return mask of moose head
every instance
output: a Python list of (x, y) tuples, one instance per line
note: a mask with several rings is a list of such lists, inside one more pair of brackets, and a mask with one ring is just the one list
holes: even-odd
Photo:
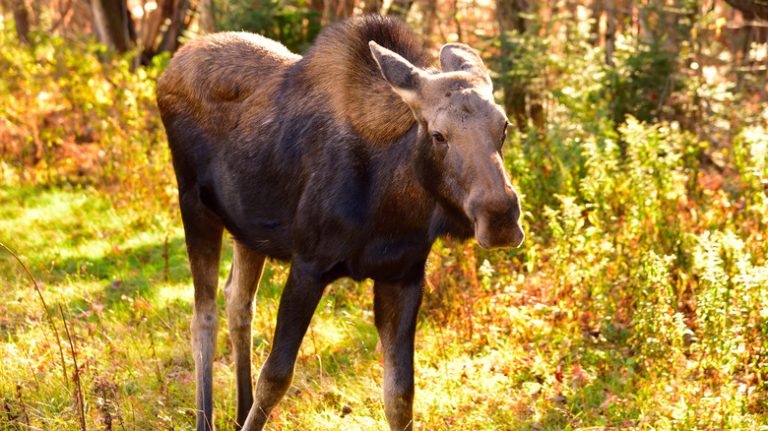
[(503, 109), (494, 102), (492, 81), (478, 53), (467, 45), (455, 43), (444, 45), (440, 52), (441, 71), (437, 73), (418, 68), (398, 54), (371, 41), (369, 46), (383, 76), (395, 92), (411, 109), (428, 144), (422, 149), (430, 187), (439, 201), (459, 211), (473, 223), (476, 241), (483, 247), (519, 246), (525, 237), (519, 221), (521, 211), (519, 199), (504, 167), (502, 149), (509, 123)]

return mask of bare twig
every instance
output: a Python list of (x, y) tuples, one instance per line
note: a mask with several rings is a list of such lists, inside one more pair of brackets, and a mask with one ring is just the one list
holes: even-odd
[(67, 18), (73, 5), (74, 1), (70, 0), (63, 9), (59, 10), (59, 17), (54, 23), (48, 31), (48, 33), (52, 33), (58, 29), (58, 28)]
[(456, 28), (456, 32), (459, 43), (463, 41), (461, 20), (459, 17), (459, 9), (458, 0), (455, 0), (453, 4), (452, 18), (454, 22)]
[(166, 233), (164, 241), (163, 255), (164, 263), (164, 281), (167, 282), (169, 281), (169, 237)]
[(66, 364), (64, 359), (63, 350), (58, 332), (54, 321), (42, 294), (39, 284), (31, 272), (25, 264), (15, 252), (2, 242), (0, 242), (0, 246), (8, 252), (20, 265), (33, 283), (42, 305), (49, 323), (54, 334), (58, 347), (62, 366), (63, 378), (67, 387), (69, 387), (69, 382), (67, 374)]
[(160, 367), (160, 360), (157, 354), (155, 346), (153, 332), (149, 330), (149, 334), (150, 346), (152, 351), (153, 357), (155, 364), (156, 377), (158, 381), (161, 385), (162, 392), (167, 401), (168, 394), (167, 391), (167, 386)]
[(77, 362), (77, 357), (73, 339), (72, 339), (62, 307), (59, 304), (59, 309), (69, 344), (73, 361), (74, 371), (74, 378), (76, 389), (76, 400), (78, 401), (80, 417), (80, 425), (81, 431), (87, 431), (86, 428), (84, 406), (84, 402), (80, 380), (79, 368)]

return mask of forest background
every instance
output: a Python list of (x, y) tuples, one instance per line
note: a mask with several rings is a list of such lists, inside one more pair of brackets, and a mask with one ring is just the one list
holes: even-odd
[[(198, 34), (230, 29), (260, 32), (301, 53), (324, 26), (352, 15), (377, 12), (401, 17), (435, 50), (444, 42), (465, 41), (480, 51), (492, 71), (498, 98), (514, 123), (504, 150), (508, 170), (522, 197), (527, 239), (521, 249), (486, 251), (471, 243), (437, 242), (429, 261), (428, 287), (417, 333), (416, 428), (438, 430), (768, 429), (768, 44), (768, 6), (764, 0), (386, 0), (1, 0), (0, 23), (0, 241), (19, 256), (0, 249), (0, 430), (78, 430), (193, 429), (194, 383), (189, 341), (192, 290), (168, 149), (155, 103), (155, 82), (175, 49)], [(372, 314), (371, 284), (341, 281), (329, 287), (301, 350), (294, 385), (268, 426), (276, 430), (387, 430), (380, 398), (381, 366)], [(285, 265), (269, 263), (257, 300), (254, 327), (254, 366), (258, 368), (268, 353)], [(233, 429), (235, 404), (231, 352), (225, 319), (221, 319), (214, 373), (216, 424), (221, 429)], [(231, 243), (225, 240), (222, 280), (231, 263)]]

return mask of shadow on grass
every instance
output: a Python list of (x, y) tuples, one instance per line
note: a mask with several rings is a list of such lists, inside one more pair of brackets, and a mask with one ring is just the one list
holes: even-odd
[[(94, 282), (103, 285), (98, 301), (106, 309), (122, 309), (126, 301), (130, 302), (140, 298), (151, 302), (158, 297), (161, 289), (176, 285), (182, 285), (191, 292), (194, 290), (183, 236), (174, 236), (162, 241), (124, 249), (114, 249), (102, 257), (79, 256), (69, 258), (53, 263), (48, 272), (47, 281), (51, 283), (62, 283), (68, 281), (75, 283)], [(282, 282), (273, 280), (275, 272), (282, 263), (268, 262), (259, 287), (258, 297), (263, 300), (279, 300), (283, 286)], [(226, 237), (222, 245), (222, 254), (219, 269), (219, 290), (217, 297), (220, 312), (224, 312), (225, 301), (223, 291), (224, 285), (230, 270), (232, 255), (231, 241)], [(91, 306), (87, 297), (82, 295), (68, 303), (70, 311), (77, 314), (88, 310)], [(179, 305), (191, 314), (191, 301), (175, 299), (166, 305)]]
[[(106, 309), (119, 309), (126, 298), (134, 299), (138, 297), (150, 300), (156, 297), (161, 287), (169, 285), (187, 283), (191, 286), (191, 276), (189, 271), (183, 237), (175, 236), (162, 241), (124, 249), (116, 247), (102, 256), (94, 257), (86, 255), (70, 257), (52, 262), (44, 269), (36, 268), (35, 272), (45, 274), (40, 281), (53, 285), (71, 285), (96, 284), (104, 286), (99, 292), (95, 292), (97, 299), (85, 291), (78, 292), (67, 304), (67, 309), (76, 315), (88, 311), (94, 299)], [(56, 302), (49, 304), (56, 312)]]

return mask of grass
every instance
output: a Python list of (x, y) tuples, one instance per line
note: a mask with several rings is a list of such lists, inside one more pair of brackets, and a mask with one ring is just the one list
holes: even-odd
[[(757, 429), (764, 415), (749, 415), (738, 391), (710, 391), (710, 397), (698, 397), (699, 382), (656, 377), (641, 370), (628, 347), (626, 331), (588, 333), (579, 324), (578, 310), (559, 309), (532, 275), (494, 276), (490, 271), (505, 271), (475, 264), (481, 273), (478, 286), (452, 286), (450, 293), (433, 284), (428, 291), (417, 334), (417, 394), (415, 406), (417, 429), (504, 430), (613, 429), (694, 429), (698, 420), (692, 416), (708, 410), (744, 416), (727, 422), (743, 424), (743, 429)], [(189, 340), (192, 292), (180, 225), (173, 210), (149, 213), (137, 208), (115, 208), (107, 195), (92, 189), (50, 189), (0, 187), (0, 240), (17, 250), (40, 282), (52, 313), (61, 305), (72, 333), (84, 391), (86, 422), (89, 429), (194, 429), (194, 382)], [(341, 281), (331, 285), (317, 311), (300, 352), (294, 385), (274, 413), (269, 428), (277, 430), (387, 430), (380, 398), (382, 368), (372, 316), (371, 284)], [(17, 263), (6, 253), (0, 255), (0, 335), (0, 357), (1, 429), (79, 429), (71, 353), (65, 348), (67, 380), (62, 377), (59, 353), (36, 294)], [(254, 323), (254, 366), (257, 370), (268, 352), (281, 286), (287, 276), (287, 266), (270, 262), (259, 290)], [(222, 429), (232, 429), (235, 409), (232, 361), (223, 302), (220, 297), (220, 327), (214, 373), (216, 425)], [(475, 259), (472, 245), (436, 245), (429, 271), (439, 274), (464, 264), (459, 256)], [(472, 327), (461, 321), (461, 300), (471, 294)], [(231, 259), (231, 246), (226, 239), (220, 273), (223, 284)], [(66, 345), (60, 317), (56, 316), (60, 335)]]

